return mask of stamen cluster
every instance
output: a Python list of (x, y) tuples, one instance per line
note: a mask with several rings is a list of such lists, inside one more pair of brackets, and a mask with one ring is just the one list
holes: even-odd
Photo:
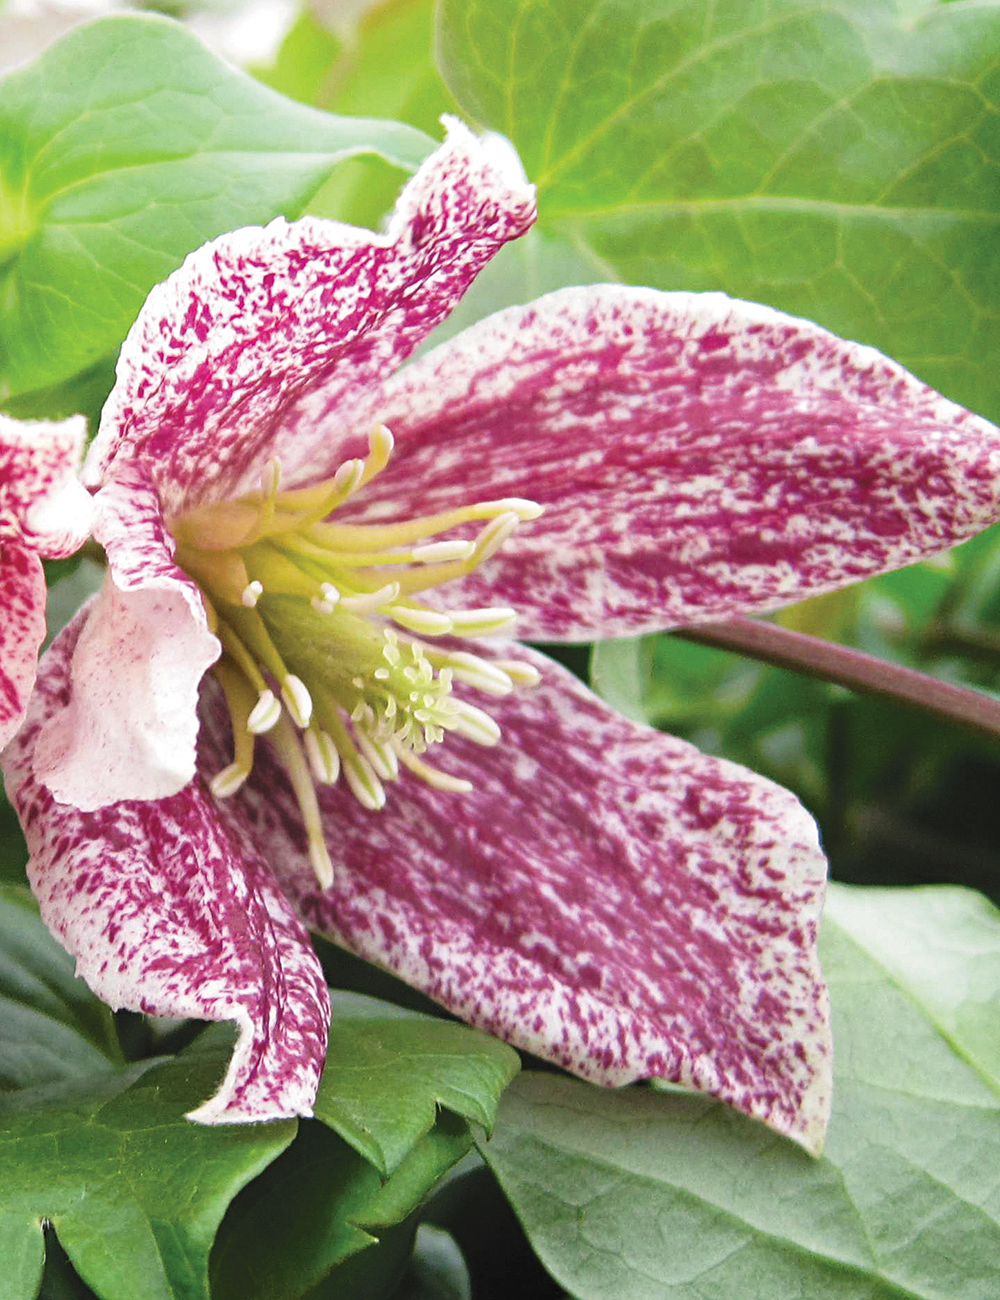
[[(217, 798), (234, 794), (251, 774), (256, 737), (266, 733), (300, 803), (316, 876), (324, 888), (332, 882), (332, 867), (322, 833), (315, 783), (332, 784), (342, 777), (361, 805), (376, 812), (387, 802), (383, 783), (397, 779), (401, 765), (436, 789), (471, 792), (472, 782), (432, 768), (421, 756), (453, 731), (486, 746), (498, 743), (501, 731), (489, 713), (452, 694), (456, 682), (496, 696), (539, 681), (536, 669), (521, 661), (493, 660), (432, 644), (443, 636), (481, 637), (509, 630), (516, 616), (509, 607), (441, 611), (416, 600), (418, 594), (471, 572), (500, 548), (520, 522), (538, 517), (542, 508), (521, 498), (491, 501), (393, 524), (336, 523), (330, 516), (385, 468), (394, 447), (391, 433), (379, 424), (370, 435), (368, 456), (345, 461), (330, 479), (309, 488), (280, 492), (280, 466), (274, 461), (263, 476), (260, 491), (235, 501), (198, 508), (171, 521), (178, 563), (198, 585), (224, 652), (212, 670), (224, 691), (232, 721), (235, 759), (210, 783)], [(485, 523), (474, 539), (427, 540), (473, 521)]]

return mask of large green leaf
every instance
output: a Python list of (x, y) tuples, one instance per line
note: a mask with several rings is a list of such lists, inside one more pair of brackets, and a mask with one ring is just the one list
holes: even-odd
[(146, 1061), (115, 1074), (25, 1090), (0, 1097), (0, 1261), (0, 1300), (34, 1300), (43, 1252), (43, 1221), (50, 1220), (77, 1273), (105, 1300), (208, 1300), (208, 1255), (217, 1226), (234, 1195), (290, 1143), (296, 1130), (295, 1122), (208, 1127), (191, 1123), (182, 1116), (211, 1093), (228, 1061), (229, 1049), (190, 1051), (168, 1061)]
[(378, 1300), (391, 1294), (409, 1256), (416, 1223), (412, 1218), (432, 1187), (472, 1146), (472, 1135), (466, 1122), (447, 1113), (417, 1143), (384, 1184), (377, 1170), (334, 1133), (317, 1123), (304, 1123), (295, 1142), (234, 1201), (220, 1229), (211, 1262), (213, 1300), (296, 1300), (307, 1295), (358, 1296)]
[(334, 993), (328, 1057), (315, 1106), (316, 1117), (329, 1125), (384, 1176), (393, 1173), (435, 1123), (438, 1105), (490, 1132), (500, 1095), (521, 1067), (517, 1053), (503, 1042), (462, 1025), (420, 1015), (356, 994)]
[(995, 1290), (1000, 1262), (1000, 1191), (996, 1175), (1000, 1153), (1000, 914), (984, 900), (959, 890), (867, 891), (833, 887), (821, 945), (834, 1011), (836, 1065), (834, 1114), (824, 1157), (816, 1162), (760, 1125), (693, 1093), (634, 1089), (610, 1093), (555, 1075), (525, 1074), (507, 1091), (492, 1140), (481, 1145), (544, 1262), (565, 1287), (584, 1300), (799, 1300), (804, 1295), (842, 1300), (983, 1300)]
[(0, 1092), (112, 1071), (124, 1063), (110, 1011), (73, 975), (73, 961), (49, 934), (26, 888), (0, 884)]
[(939, 5), (916, 0), (634, 0), (441, 0), (438, 33), (439, 62), (450, 89), (466, 113), (511, 137), (538, 187), (543, 228), (567, 236), (601, 262), (610, 276), (667, 289), (721, 289), (816, 319), (841, 334), (876, 344), (953, 398), (994, 418), (1000, 417), (1000, 111), (1000, 4), (995, 0)]
[(31, 64), (0, 79), (0, 399), (61, 383), (115, 350), (150, 288), (178, 266), (187, 252), (221, 232), (283, 215), (295, 217), (339, 162), (358, 153), (375, 153), (411, 171), (433, 145), (424, 134), (400, 123), (336, 117), (287, 100), (220, 60), (178, 23), (152, 15), (120, 15), (75, 30)]

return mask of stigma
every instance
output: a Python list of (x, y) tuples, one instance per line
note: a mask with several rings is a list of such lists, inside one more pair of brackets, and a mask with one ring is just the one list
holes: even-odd
[(454, 647), (440, 638), (479, 638), (509, 632), (517, 615), (510, 607), (444, 608), (421, 599), (431, 589), (470, 574), (499, 550), (520, 524), (539, 517), (542, 507), (519, 497), (488, 501), (394, 523), (337, 522), (336, 512), (386, 468), (394, 449), (391, 432), (378, 424), (370, 434), (368, 456), (346, 460), (331, 478), (310, 487), (282, 491), (280, 464), (271, 461), (256, 492), (237, 500), (200, 507), (170, 520), (178, 564), (200, 589), (211, 629), (219, 638), (223, 652), (212, 670), (224, 693), (232, 725), (233, 761), (209, 783), (217, 799), (234, 795), (251, 774), (258, 738), (267, 744), (285, 772), (301, 811), (313, 868), (322, 889), (332, 884), (333, 870), (322, 829), (316, 787), (342, 782), (364, 809), (377, 813), (387, 804), (386, 788), (404, 771), (438, 790), (464, 795), (474, 790), (474, 780), (439, 770), (424, 756), (453, 733), (486, 747), (501, 742), (501, 730), (488, 711), (455, 692), (457, 687), (496, 697), (538, 682), (538, 673), (528, 662), (494, 659)]

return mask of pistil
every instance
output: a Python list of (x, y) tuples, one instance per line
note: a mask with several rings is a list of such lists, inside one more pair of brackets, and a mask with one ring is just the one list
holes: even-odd
[[(287, 775), (302, 814), (311, 861), (321, 888), (332, 882), (332, 867), (323, 837), (315, 786), (343, 781), (364, 809), (380, 811), (401, 769), (438, 790), (462, 794), (473, 791), (473, 781), (438, 770), (421, 756), (453, 732), (486, 747), (500, 743), (500, 729), (488, 712), (453, 694), (453, 683), (496, 697), (538, 682), (537, 670), (518, 660), (493, 660), (433, 643), (444, 636), (486, 637), (509, 630), (517, 614), (507, 607), (444, 610), (424, 604), (418, 596), (441, 584), (466, 576), (495, 554), (521, 522), (537, 518), (542, 508), (520, 497), (481, 502), (398, 523), (340, 523), (329, 517), (385, 468), (394, 449), (391, 434), (379, 425), (370, 436), (368, 457), (346, 460), (330, 479), (311, 487), (282, 492), (280, 467), (273, 461), (263, 475), (259, 492), (233, 502), (199, 508), (173, 521), (177, 562), (199, 586), (224, 651), (214, 670), (224, 692), (232, 722), (234, 758), (210, 783), (218, 799), (235, 794), (252, 771), (256, 736), (264, 736)], [(482, 525), (474, 539), (438, 535), (474, 522)]]

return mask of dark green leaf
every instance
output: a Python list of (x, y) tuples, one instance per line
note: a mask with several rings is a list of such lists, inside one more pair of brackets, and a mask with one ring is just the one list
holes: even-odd
[(420, 1139), (432, 1129), (439, 1105), (490, 1131), (500, 1095), (520, 1068), (517, 1052), (498, 1040), (465, 1026), (412, 1013), (356, 994), (333, 994), (333, 1010), (328, 1057), (315, 1107), (316, 1117), (331, 1127), (384, 1175), (395, 1172)]
[(2, 1300), (34, 1300), (42, 1220), (48, 1218), (77, 1273), (105, 1300), (208, 1300), (208, 1255), (216, 1229), (233, 1196), (290, 1144), (296, 1123), (208, 1127), (190, 1123), (183, 1115), (210, 1094), (228, 1062), (228, 1051), (192, 1050), (168, 1061), (147, 1061), (112, 1075), (24, 1090), (0, 1099), (0, 1259), (24, 1260), (16, 1287), (6, 1269), (0, 1276)]
[(472, 1288), (468, 1270), (460, 1249), (451, 1234), (429, 1224), (422, 1224), (418, 1230), (412, 1257), (402, 1283), (394, 1296), (394, 1300), (472, 1300)]
[(295, 217), (339, 162), (358, 153), (376, 153), (402, 168), (413, 169), (433, 145), (424, 134), (399, 123), (333, 117), (285, 99), (218, 59), (178, 23), (149, 14), (110, 17), (75, 30), (33, 63), (0, 79), (0, 399), (61, 383), (111, 353), (120, 343), (150, 288), (179, 265), (186, 253), (223, 231), (285, 215)]
[(304, 1123), (294, 1144), (235, 1200), (220, 1230), (212, 1259), (212, 1300), (296, 1300), (307, 1295), (357, 1295), (372, 1300), (391, 1294), (409, 1256), (414, 1228), (412, 1216), (438, 1179), (472, 1147), (472, 1137), (466, 1122), (446, 1114), (415, 1146), (384, 1185), (373, 1165), (320, 1123)]
[(124, 1063), (110, 1012), (73, 973), (73, 961), (47, 931), (27, 890), (14, 884), (0, 887), (0, 1090), (9, 1090), (112, 1071)]
[(543, 228), (568, 235), (618, 278), (666, 289), (721, 289), (818, 320), (838, 333), (878, 345), (953, 398), (996, 419), (1000, 414), (1000, 112), (1000, 8), (995, 0), (947, 6), (904, 0), (581, 0), (442, 0), (437, 44), (443, 76), (464, 111), (513, 139), (538, 190)]
[(1000, 1153), (1000, 1083), (997, 1078), (1000, 1007), (1000, 914), (982, 899), (960, 890), (868, 891), (833, 887), (821, 948), (834, 1010), (836, 1064), (834, 1114), (824, 1158), (815, 1161), (753, 1121), (695, 1094), (632, 1089), (610, 1093), (555, 1075), (525, 1074), (503, 1099), (493, 1140), (480, 1143), (547, 1267), (580, 1300), (733, 1300), (796, 1300), (805, 1295), (838, 1300), (981, 1300), (992, 1292), (1000, 1263), (1000, 1206), (995, 1175)]

